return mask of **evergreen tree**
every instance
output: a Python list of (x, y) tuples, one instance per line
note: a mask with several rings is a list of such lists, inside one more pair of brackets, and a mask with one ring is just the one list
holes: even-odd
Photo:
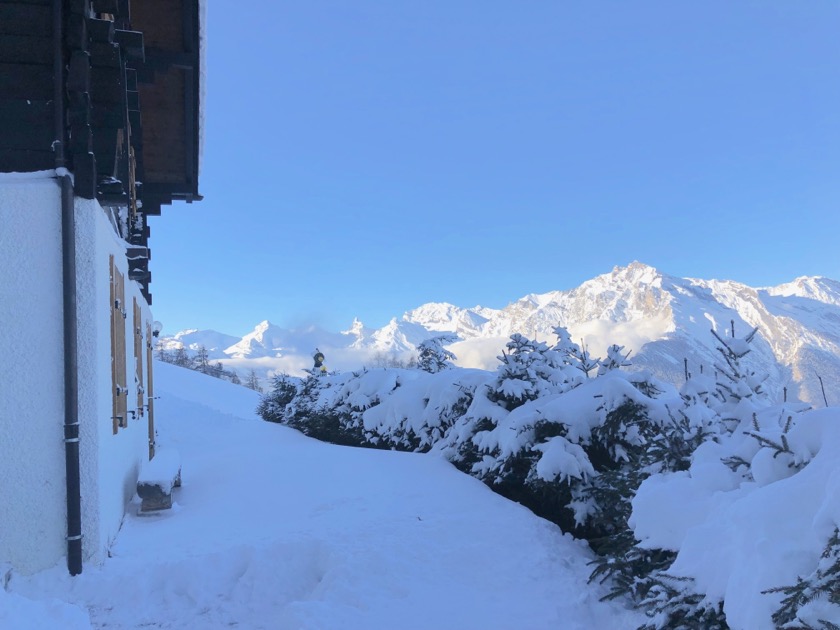
[(455, 366), (451, 362), (457, 358), (452, 352), (443, 347), (446, 344), (450, 344), (460, 340), (456, 335), (448, 334), (444, 334), (426, 340), (420, 343), (417, 347), (418, 354), (417, 365), (421, 370), (431, 373), (436, 373)]
[(245, 386), (257, 392), (262, 393), (263, 389), (260, 384), (259, 379), (254, 369), (252, 368), (248, 371), (248, 375), (245, 382)]
[(186, 348), (180, 346), (174, 351), (172, 363), (177, 366), (187, 368), (192, 368), (193, 363), (187, 352)]
[(623, 353), (624, 347), (612, 343), (607, 349), (607, 357), (601, 361), (596, 375), (601, 376), (612, 370), (630, 366), (631, 364), (628, 360), (631, 351)]
[[(768, 378), (767, 374), (758, 374), (750, 368), (745, 360), (751, 351), (751, 345), (759, 328), (755, 328), (745, 338), (723, 338), (713, 330), (711, 332), (717, 342), (716, 348), (724, 360), (714, 363), (717, 376), (715, 394), (721, 405), (720, 413), (725, 421), (733, 421), (735, 425), (729, 423), (728, 428), (733, 431), (737, 422), (744, 419), (744, 410), (750, 415), (754, 409), (749, 405), (758, 405), (764, 402), (766, 398), (763, 386), (764, 381)], [(740, 403), (748, 403), (747, 407)]]
[(271, 390), (261, 398), (259, 405), (256, 412), (266, 421), (278, 423), (284, 422), (286, 409), (289, 404), (294, 400), (298, 393), (297, 387), (290, 377), (284, 373), (273, 377)]
[(501, 356), (497, 357), (500, 362), (495, 380), (489, 385), (488, 399), (507, 410), (510, 411), (529, 401), (535, 400), (541, 395), (549, 392), (549, 384), (557, 365), (548, 354), (550, 350), (545, 343), (531, 340), (523, 335), (517, 333), (511, 336)]
[(558, 339), (553, 349), (554, 351), (559, 353), (564, 363), (580, 371), (587, 378), (589, 378), (589, 373), (598, 367), (600, 363), (599, 359), (592, 357), (585, 346), (579, 346), (572, 341), (570, 335), (565, 327), (559, 326), (552, 329)]
[(170, 363), (174, 363), (173, 353), (164, 347), (163, 342), (158, 341), (156, 347), (156, 354), (158, 359), (163, 362)]
[(205, 374), (210, 374), (211, 370), (209, 359), (209, 354), (207, 349), (204, 345), (200, 345), (193, 360), (194, 369)]

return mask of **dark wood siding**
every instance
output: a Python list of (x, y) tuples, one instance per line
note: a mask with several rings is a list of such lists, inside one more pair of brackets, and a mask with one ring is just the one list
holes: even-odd
[(144, 181), (167, 183), (184, 183), (187, 179), (185, 153), (185, 132), (183, 116), (184, 82), (184, 71), (172, 67), (164, 74), (158, 74), (153, 85), (139, 85), (140, 99), (144, 112), (179, 112), (181, 116), (143, 114)]

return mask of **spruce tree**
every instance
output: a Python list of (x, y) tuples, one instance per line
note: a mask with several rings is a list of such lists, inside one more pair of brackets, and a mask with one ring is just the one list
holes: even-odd
[(259, 378), (253, 368), (251, 368), (248, 373), (248, 375), (245, 382), (245, 386), (257, 392), (262, 393), (263, 389), (259, 382)]
[(417, 367), (422, 370), (431, 373), (436, 373), (454, 367), (452, 361), (458, 359), (453, 353), (444, 347), (444, 344), (450, 344), (459, 341), (458, 336), (451, 334), (446, 334), (433, 337), (422, 342), (417, 347), (418, 354), (417, 359)]

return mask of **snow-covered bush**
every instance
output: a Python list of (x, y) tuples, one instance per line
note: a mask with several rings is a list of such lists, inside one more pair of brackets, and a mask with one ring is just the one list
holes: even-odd
[[(345, 381), (353, 377), (353, 374), (321, 374), (313, 370), (297, 384), (296, 396), (286, 404), (281, 421), (309, 436), (325, 441), (343, 445), (358, 446), (363, 442), (363, 436), (358, 423), (354, 423), (347, 409), (338, 408), (330, 403), (332, 393)], [(273, 396), (274, 390), (268, 395)], [(270, 419), (264, 415), (263, 419)]]
[[(647, 449), (651, 440), (658, 435), (668, 416), (665, 404), (655, 398), (659, 390), (644, 374), (629, 375), (618, 370), (603, 370), (600, 377), (586, 380), (587, 370), (581, 369), (579, 348), (571, 343), (565, 330), (557, 329), (558, 343), (553, 349), (517, 334), (512, 337), (495, 378), (477, 391), (466, 414), (458, 420), (446, 440), (438, 447), (456, 466), (488, 483), (498, 493), (521, 503), (570, 532), (593, 541), (626, 529), (630, 495), (626, 496), (626, 516), (612, 514), (619, 508), (615, 495), (605, 491), (617, 473), (637, 467), (637, 452)], [(642, 478), (626, 481), (621, 492), (631, 493)]]
[(426, 452), (446, 437), (454, 423), (465, 414), (472, 402), (477, 389), (483, 386), (490, 377), (489, 373), (482, 370), (453, 369), (429, 374), (421, 371), (407, 371), (401, 375), (401, 385), (382, 398), (380, 404), (371, 407), (365, 411), (362, 417), (366, 439), (373, 445), (401, 450)]
[(272, 386), (270, 391), (261, 397), (257, 412), (265, 420), (271, 422), (279, 423), (283, 422), (287, 405), (291, 403), (298, 394), (298, 389), (293, 379), (285, 373), (274, 377), (272, 381)]
[(778, 627), (802, 630), (840, 630), (840, 529), (836, 528), (825, 547), (816, 569), (806, 578), (798, 577), (795, 585), (779, 587), (769, 589), (764, 593), (780, 593), (785, 596), (780, 606), (772, 615), (772, 620)]
[[(828, 459), (840, 451), (833, 443), (840, 437), (836, 412), (807, 412), (801, 403), (771, 404), (762, 386), (764, 379), (748, 366), (749, 346), (755, 335), (755, 330), (743, 339), (724, 339), (715, 334), (724, 362), (716, 366), (717, 380), (693, 379), (683, 390), (684, 405), (678, 417), (691, 443), (700, 442), (692, 454), (688, 469), (664, 470), (643, 481), (633, 501), (630, 522), (639, 541), (636, 550), (663, 550), (674, 554), (674, 562), (647, 576), (643, 603), (649, 607), (650, 629), (729, 627), (736, 629), (820, 628), (820, 618), (840, 623), (840, 608), (811, 607), (807, 600), (819, 589), (832, 592), (831, 560), (818, 567), (820, 550), (831, 556), (829, 539), (840, 522), (840, 499), (825, 487), (831, 476), (840, 479), (840, 461)], [(829, 609), (835, 617), (818, 617)], [(825, 415), (834, 417), (834, 427), (826, 420)]]
[(457, 358), (452, 352), (443, 347), (446, 344), (450, 344), (459, 341), (459, 336), (448, 334), (433, 337), (420, 343), (417, 347), (418, 354), (417, 363), (418, 368), (429, 373), (436, 373), (454, 367), (452, 361)]

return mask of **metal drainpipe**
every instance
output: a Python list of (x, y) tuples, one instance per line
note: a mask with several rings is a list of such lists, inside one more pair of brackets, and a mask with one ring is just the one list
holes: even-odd
[[(65, 416), (64, 423), (66, 474), (67, 533), (67, 560), (69, 573), (74, 576), (82, 573), (82, 548), (78, 406), (76, 265), (74, 196), (72, 178), (66, 173), (60, 176), (62, 225), (63, 306), (64, 316), (64, 393)], [(53, 0), (54, 80), (55, 141), (53, 147), (56, 159), (56, 168), (65, 168), (64, 141), (65, 130), (64, 117), (64, 78), (63, 13), (62, 0)]]
[(68, 569), (71, 575), (79, 575), (82, 571), (82, 551), (79, 438), (77, 348), (76, 285), (74, 206), (74, 197), (71, 176), (65, 175), (61, 178), (62, 206), (63, 273), (64, 299), (64, 344), (65, 422), (64, 427), (65, 443), (67, 504), (67, 555)]

